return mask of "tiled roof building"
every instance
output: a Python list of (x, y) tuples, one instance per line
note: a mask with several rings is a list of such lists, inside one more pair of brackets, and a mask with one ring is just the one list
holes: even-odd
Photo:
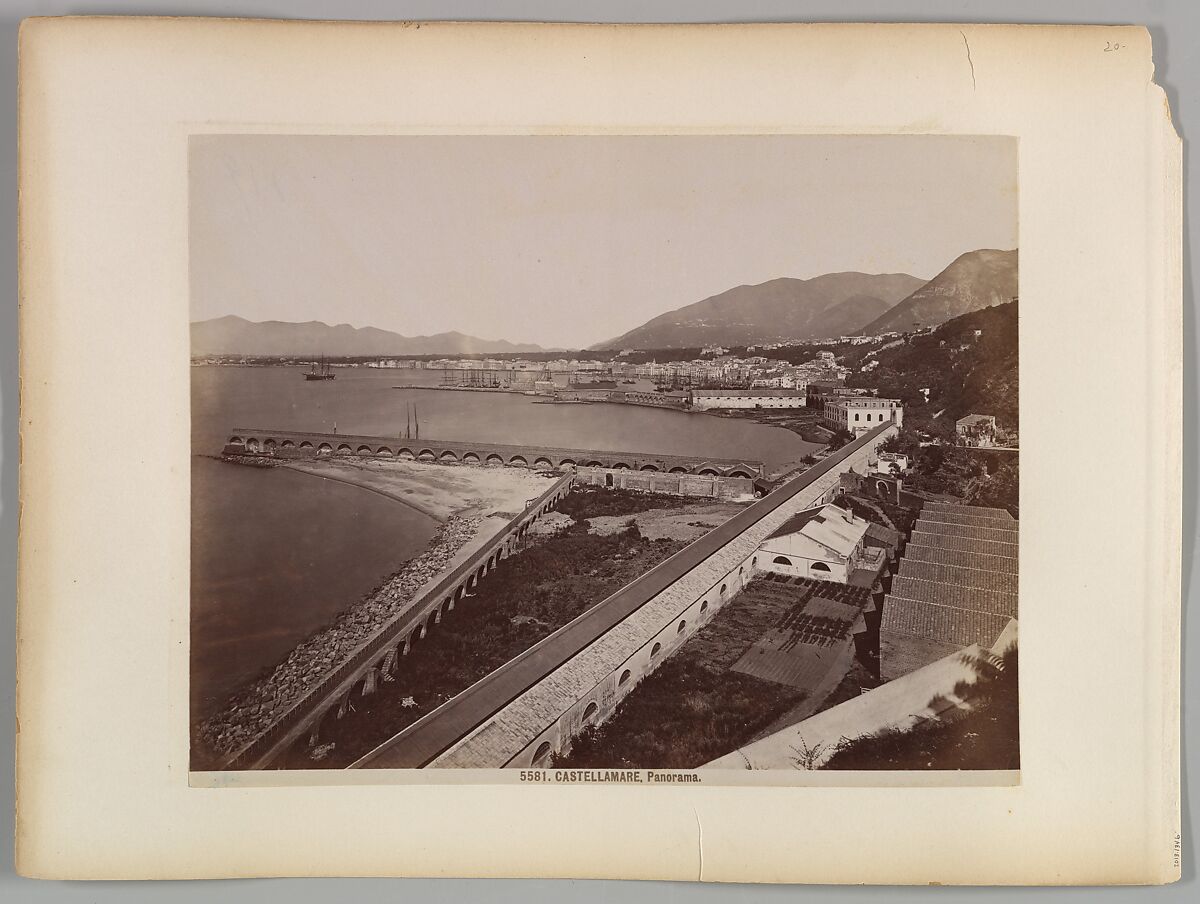
[(894, 679), (973, 643), (989, 648), (1017, 613), (1019, 523), (1005, 510), (937, 503), (925, 503), (885, 599), (880, 632), (881, 675), (886, 679)]

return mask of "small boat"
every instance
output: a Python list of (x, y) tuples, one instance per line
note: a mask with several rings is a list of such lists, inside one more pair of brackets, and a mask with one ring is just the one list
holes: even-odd
[(319, 362), (313, 362), (309, 371), (304, 374), (306, 381), (334, 380), (336, 375), (331, 371), (331, 367), (323, 357)]

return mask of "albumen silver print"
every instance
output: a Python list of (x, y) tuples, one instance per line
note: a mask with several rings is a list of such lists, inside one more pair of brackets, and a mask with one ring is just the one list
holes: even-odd
[(229, 134), (190, 138), (191, 460), (190, 742), (192, 770), (514, 768), (526, 780), (654, 774), (717, 783), (730, 771), (1018, 771), (1017, 624), (1019, 469), (1017, 142), (1002, 136), (857, 135), (351, 136)]

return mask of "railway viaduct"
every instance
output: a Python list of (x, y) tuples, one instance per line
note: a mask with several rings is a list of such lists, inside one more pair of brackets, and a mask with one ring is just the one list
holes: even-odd
[(422, 439), (417, 440), (372, 436), (289, 431), (260, 428), (236, 428), (228, 437), (222, 452), (228, 455), (287, 458), (333, 458), (341, 456), (387, 459), (392, 458), (478, 465), (497, 465), (545, 468), (582, 466), (652, 472), (752, 478), (762, 476), (763, 462), (734, 459), (717, 459), (643, 452), (600, 451), (552, 447)]
[(268, 730), (225, 757), (218, 766), (222, 769), (263, 769), (294, 745), (316, 742), (323, 724), (342, 717), (353, 700), (373, 693), (379, 681), (396, 670), (401, 659), (457, 606), (500, 561), (519, 551), (532, 524), (556, 506), (571, 490), (574, 474), (570, 472), (559, 479), (469, 556), (421, 589), (403, 609), (335, 669), (282, 711)]

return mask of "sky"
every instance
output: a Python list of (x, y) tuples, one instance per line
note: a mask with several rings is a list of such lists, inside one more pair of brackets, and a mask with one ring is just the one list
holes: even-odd
[(190, 149), (190, 267), (192, 320), (235, 314), (250, 320), (320, 321), (382, 328), (411, 336), (456, 330), (478, 337), (577, 349), (611, 339), (658, 315), (740, 285), (851, 270), (932, 278), (962, 253), (980, 248), (1017, 248), (1017, 146), (1014, 138), (988, 136), (334, 136), (213, 135), (192, 137)]

